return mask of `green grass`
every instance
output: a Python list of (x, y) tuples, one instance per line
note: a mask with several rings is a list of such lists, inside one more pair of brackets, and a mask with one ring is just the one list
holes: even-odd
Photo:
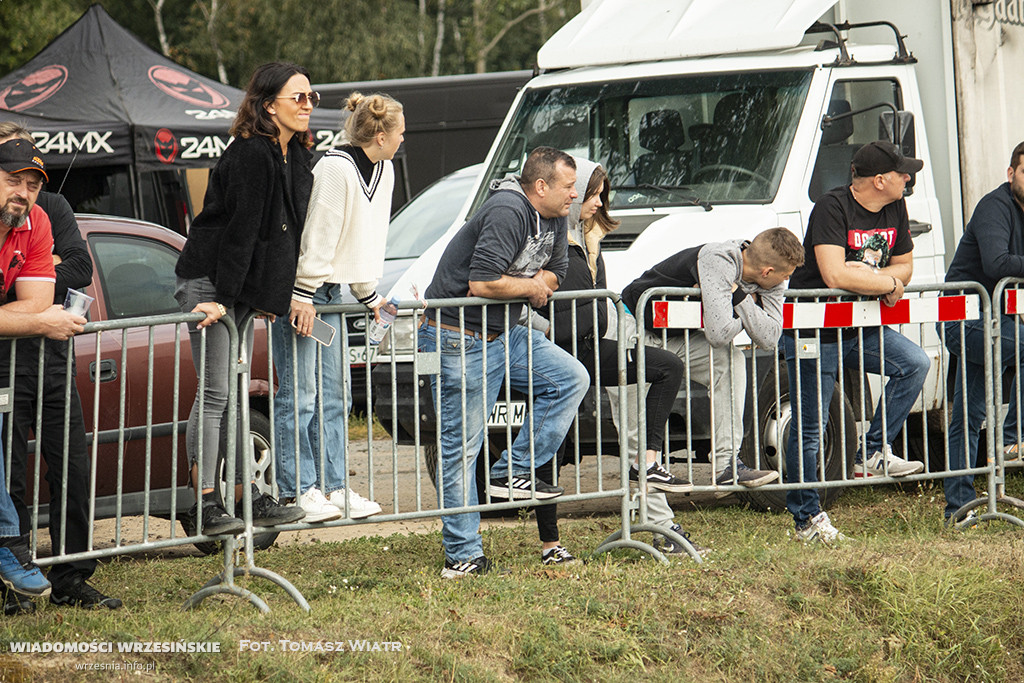
[[(4, 680), (92, 680), (102, 676), (74, 671), (76, 663), (122, 661), (119, 655), (8, 655), (6, 641), (218, 641), (221, 654), (130, 654), (130, 660), (155, 664), (155, 671), (138, 676), (118, 671), (104, 679), (235, 681), (411, 680), (480, 681), (535, 680), (594, 681), (1024, 681), (1024, 543), (1024, 530), (1003, 523), (961, 532), (941, 528), (942, 488), (903, 490), (890, 487), (849, 491), (830, 513), (835, 524), (852, 539), (837, 548), (806, 547), (789, 539), (790, 518), (735, 507), (682, 511), (677, 518), (696, 540), (715, 549), (703, 566), (684, 559), (665, 567), (636, 553), (618, 552), (561, 568), (541, 567), (533, 519), (485, 532), (485, 552), (509, 572), (453, 582), (440, 579), (441, 554), (439, 534), (361, 538), (353, 541), (276, 547), (258, 554), (259, 565), (287, 577), (308, 599), (313, 611), (305, 614), (278, 588), (259, 578), (238, 580), (267, 600), (273, 612), (262, 616), (247, 602), (236, 597), (210, 598), (196, 611), (180, 612), (183, 601), (220, 568), (218, 558), (120, 559), (101, 566), (96, 582), (126, 601), (123, 611), (99, 613), (47, 606), (34, 615), (0, 619), (0, 677)], [(281, 641), (401, 641), (402, 652), (238, 652), (241, 639), (269, 642), (279, 649)], [(617, 526), (615, 518), (576, 519), (562, 524), (562, 542), (582, 556)]]
[[(350, 441), (365, 440), (367, 435), (367, 420), (365, 415), (352, 415), (349, 419), (349, 437)], [(372, 421), (373, 428), (373, 439), (383, 439), (390, 438), (389, 433), (379, 421), (375, 414)]]

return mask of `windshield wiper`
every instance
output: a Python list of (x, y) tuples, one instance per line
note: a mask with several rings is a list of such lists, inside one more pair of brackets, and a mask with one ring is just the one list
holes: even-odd
[[(675, 192), (689, 186), (665, 186), (648, 183), (642, 183), (637, 185), (618, 185), (611, 188), (617, 190), (623, 189), (627, 190), (634, 189), (653, 189), (662, 192)], [(692, 195), (684, 195), (680, 200), (681, 203), (687, 204), (695, 206), (699, 206), (707, 212), (713, 210), (713, 205), (708, 201)]]

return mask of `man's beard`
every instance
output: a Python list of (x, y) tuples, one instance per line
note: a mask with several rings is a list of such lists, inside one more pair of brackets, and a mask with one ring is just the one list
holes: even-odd
[(1024, 206), (1024, 184), (1015, 181), (1011, 183), (1011, 190), (1017, 202), (1022, 206)]
[(22, 226), (26, 222), (28, 215), (28, 210), (18, 215), (12, 212), (8, 209), (9, 204), (3, 207), (0, 211), (0, 221), (11, 228), (17, 228)]

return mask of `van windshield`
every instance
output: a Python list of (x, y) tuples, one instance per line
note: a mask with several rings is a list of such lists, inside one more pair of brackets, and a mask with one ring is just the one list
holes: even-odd
[[(650, 208), (702, 202), (719, 203), (768, 203), (775, 197), (811, 80), (811, 70), (793, 70), (680, 76), (652, 79), (581, 84), (527, 90), (487, 174), (488, 180), (519, 172), (530, 150), (545, 145), (597, 161), (608, 171), (612, 186), (611, 208)], [(473, 212), (486, 200), (486, 188), (474, 199)]]

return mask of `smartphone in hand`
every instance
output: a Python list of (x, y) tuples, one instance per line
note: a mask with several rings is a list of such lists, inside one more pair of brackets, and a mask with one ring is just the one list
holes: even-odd
[[(336, 333), (336, 329), (331, 325), (327, 323), (317, 316), (313, 320), (313, 325), (310, 337), (319, 343), (325, 346), (330, 346)], [(291, 323), (295, 328), (295, 319)]]

